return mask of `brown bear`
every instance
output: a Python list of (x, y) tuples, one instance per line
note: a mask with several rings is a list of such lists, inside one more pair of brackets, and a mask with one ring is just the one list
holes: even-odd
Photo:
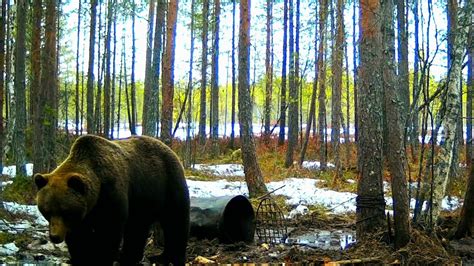
[(164, 251), (160, 257), (163, 264), (184, 265), (189, 229), (189, 217), (190, 199), (182, 165), (174, 152), (163, 143), (153, 138), (144, 136), (112, 141), (93, 135), (86, 135), (77, 139), (73, 145), (67, 158), (50, 174), (35, 174), (34, 179), (38, 189), (37, 204), (41, 213), (49, 222), (50, 239), (54, 243), (66, 242), (73, 265), (95, 264), (100, 265), (112, 265), (116, 260), (122, 265), (134, 265), (142, 260), (144, 249), (152, 224), (159, 222), (163, 230), (164, 238)]

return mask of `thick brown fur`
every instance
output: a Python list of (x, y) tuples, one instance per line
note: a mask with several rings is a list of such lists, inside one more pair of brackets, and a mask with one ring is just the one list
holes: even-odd
[(112, 141), (93, 135), (87, 135), (77, 139), (73, 145), (69, 155), (59, 167), (49, 174), (35, 174), (35, 182), (38, 188), (37, 203), (40, 211), (50, 223), (50, 239), (56, 243), (66, 241), (71, 258), (71, 264), (82, 265), (86, 264), (111, 265), (115, 261), (119, 261), (121, 265), (133, 265), (141, 261), (151, 225), (159, 221), (164, 232), (163, 264), (184, 265), (189, 228), (189, 195), (182, 166), (176, 154), (163, 143), (155, 139), (144, 136)]

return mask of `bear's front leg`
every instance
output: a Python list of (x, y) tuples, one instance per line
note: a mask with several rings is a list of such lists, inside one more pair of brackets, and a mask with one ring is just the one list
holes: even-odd
[(110, 226), (112, 227), (107, 229), (87, 230), (78, 230), (69, 234), (66, 238), (66, 241), (70, 255), (72, 265), (113, 265), (114, 262), (118, 260), (118, 255), (121, 238), (121, 229), (115, 228), (115, 226)]

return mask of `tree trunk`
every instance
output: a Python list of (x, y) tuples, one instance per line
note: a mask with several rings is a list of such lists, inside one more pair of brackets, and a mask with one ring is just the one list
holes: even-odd
[(38, 116), (39, 110), (43, 105), (42, 101), (45, 100), (40, 97), (40, 92), (42, 91), (41, 82), (41, 40), (42, 28), (41, 24), (42, 20), (42, 0), (33, 1), (33, 10), (31, 46), (31, 55), (30, 59), (31, 71), (30, 94), (30, 113), (34, 131), (33, 132), (33, 138), (35, 145), (32, 146), (33, 152), (33, 164), (35, 173), (40, 172), (36, 170), (42, 170), (44, 150), (43, 149), (43, 126), (42, 119)]
[(353, 32), (352, 36), (353, 52), (353, 68), (354, 98), (354, 136), (356, 143), (358, 140), (359, 125), (358, 110), (358, 95), (357, 97), (358, 91), (358, 63), (357, 59), (358, 57), (358, 53), (357, 49), (358, 45), (356, 35), (356, 16), (357, 12), (356, 3), (359, 1), (353, 1), (353, 13), (352, 20)]
[(281, 99), (280, 104), (280, 121), (279, 125), (280, 127), (278, 145), (283, 145), (285, 141), (286, 113), (287, 106), (286, 97), (287, 91), (286, 93), (287, 79), (287, 51), (288, 19), (288, 0), (284, 0), (284, 7), (283, 30), (283, 51), (282, 66), (281, 89), (280, 95)]
[(107, 26), (105, 40), (105, 67), (104, 90), (104, 118), (103, 122), (104, 128), (103, 134), (107, 139), (111, 136), (110, 132), (111, 124), (113, 128), (113, 123), (111, 123), (111, 116), (110, 118), (111, 110), (111, 50), (111, 37), (112, 39), (111, 33), (113, 21), (112, 20), (115, 7), (115, 1), (111, 0), (108, 1), (107, 22)]
[(360, 80), (358, 95), (358, 103), (359, 119), (360, 123), (358, 144), (359, 148), (358, 158), (359, 162), (359, 178), (357, 190), (357, 235), (362, 241), (368, 233), (376, 231), (384, 226), (385, 220), (385, 202), (383, 193), (382, 174), (383, 161), (382, 146), (382, 77), (380, 61), (382, 54), (382, 39), (380, 27), (381, 23), (380, 19), (381, 13), (380, 1), (376, 0), (360, 0), (360, 39), (359, 43), (360, 47), (360, 65), (358, 73)]
[(91, 16), (90, 25), (89, 50), (88, 70), (87, 79), (87, 132), (91, 134), (91, 133), (95, 132), (94, 115), (94, 64), (95, 42), (96, 21), (97, 5), (97, 0), (90, 0), (91, 7), (90, 12)]
[(294, 14), (294, 9), (293, 0), (289, 0), (289, 87), (288, 120), (288, 145), (286, 153), (285, 166), (286, 168), (293, 166), (293, 161), (294, 151), (297, 145), (298, 139), (298, 92), (297, 83), (295, 75), (295, 57), (297, 56), (294, 47), (295, 43), (294, 36), (294, 24), (293, 20)]
[(266, 45), (265, 68), (265, 94), (264, 117), (264, 137), (267, 144), (269, 143), (270, 135), (271, 111), (273, 84), (273, 70), (271, 50), (271, 45), (272, 23), (272, 10), (273, 0), (267, 0), (266, 7)]
[(176, 28), (178, 5), (178, 0), (171, 0), (168, 4), (168, 10), (166, 28), (166, 43), (162, 65), (163, 70), (162, 71), (162, 105), (161, 138), (163, 142), (169, 146), (171, 146), (172, 140), (171, 135), (173, 112), (174, 81), (175, 46)]
[(455, 134), (456, 134), (460, 104), (459, 78), (461, 73), (464, 50), (466, 46), (467, 40), (469, 20), (471, 16), (471, 1), (467, 1), (465, 5), (458, 13), (458, 22), (455, 29), (452, 33), (454, 40), (452, 50), (451, 65), (449, 69), (447, 83), (446, 106), (446, 112), (444, 118), (441, 123), (444, 130), (444, 136), (445, 142), (440, 146), (440, 150), (435, 159), (434, 187), (432, 201), (426, 212), (426, 221), (429, 228), (433, 229), (435, 225), (441, 209), (441, 203), (445, 194), (447, 182), (449, 178), (450, 168), (453, 162), (454, 146), (456, 141)]
[(471, 237), (474, 235), (474, 164), (471, 163), (470, 173), (467, 185), (467, 189), (465, 194), (464, 201), (461, 211), (460, 215), (460, 219), (455, 232), (454, 238), (459, 239), (466, 237), (466, 236)]
[(414, 54), (413, 87), (412, 97), (413, 101), (412, 106), (410, 110), (411, 114), (411, 121), (410, 140), (412, 155), (413, 159), (417, 158), (417, 151), (419, 148), (419, 142), (418, 138), (419, 132), (419, 126), (418, 103), (418, 97), (420, 89), (418, 76), (419, 74), (419, 27), (418, 4), (418, 0), (414, 0), (413, 3), (414, 30), (415, 40)]
[[(395, 42), (393, 22), (394, 7), (392, 1), (385, 1), (382, 3), (383, 13), (383, 43), (384, 47), (383, 56), (383, 75), (384, 101), (386, 112), (386, 120), (384, 124), (387, 129), (388, 134), (387, 147), (387, 154), (389, 169), (391, 173), (392, 181), (392, 193), (394, 213), (395, 245), (397, 249), (403, 247), (410, 241), (409, 210), (409, 204), (407, 183), (405, 166), (406, 162), (404, 143), (404, 131), (403, 127), (406, 118), (404, 108), (406, 108), (405, 93), (403, 89), (397, 88), (395, 62)], [(404, 76), (398, 76), (399, 80), (398, 85), (403, 88), (406, 84), (402, 81)], [(399, 71), (399, 75), (403, 75), (403, 71)]]
[(326, 65), (324, 57), (324, 53), (326, 41), (326, 28), (328, 12), (328, 0), (320, 0), (320, 34), (319, 32), (320, 38), (318, 57), (319, 83), (319, 90), (318, 101), (319, 105), (318, 112), (318, 125), (319, 133), (318, 131), (319, 145), (319, 157), (321, 168), (321, 170), (325, 170), (327, 162), (327, 151), (326, 144), (327, 146), (326, 135), (327, 128), (326, 117)]
[(131, 78), (131, 118), (130, 131), (132, 135), (136, 135), (137, 114), (136, 99), (136, 88), (135, 75), (136, 53), (136, 45), (135, 30), (135, 26), (136, 14), (135, 16), (136, 9), (136, 5), (135, 1), (132, 1), (132, 45)]
[(237, 89), (236, 88), (236, 71), (235, 48), (235, 32), (236, 20), (235, 16), (236, 12), (236, 0), (232, 0), (232, 46), (231, 50), (232, 64), (232, 88), (231, 111), (231, 128), (230, 143), (229, 145), (231, 149), (234, 149), (235, 143), (234, 145), (235, 139), (235, 119), (236, 93)]
[[(0, 28), (0, 169), (3, 169), (3, 161), (4, 139), (4, 119), (3, 115), (4, 101), (5, 81), (4, 77), (5, 71), (5, 52), (6, 29), (7, 23), (6, 18), (7, 4), (7, 0), (2, 0), (1, 5)], [(3, 203), (0, 198), (0, 209), (3, 209)]]
[(147, 41), (145, 72), (144, 95), (143, 101), (142, 124), (142, 135), (154, 136), (156, 131), (155, 120), (156, 120), (155, 115), (153, 103), (155, 102), (153, 96), (152, 88), (153, 80), (152, 55), (153, 51), (152, 50), (153, 42), (155, 7), (155, 0), (150, 0), (149, 3), (148, 24)]
[(202, 44), (201, 70), (201, 83), (200, 106), (199, 135), (199, 141), (201, 145), (204, 145), (206, 141), (206, 102), (207, 97), (206, 93), (207, 81), (207, 70), (208, 58), (207, 60), (208, 52), (208, 27), (209, 5), (209, 0), (203, 0), (203, 7), (202, 20), (203, 26), (201, 38)]
[(192, 0), (191, 5), (191, 14), (190, 45), (190, 54), (189, 67), (188, 90), (187, 112), (186, 117), (187, 122), (186, 133), (185, 147), (184, 162), (184, 166), (188, 168), (191, 164), (192, 155), (191, 144), (191, 135), (192, 113), (192, 106), (193, 74), (194, 52), (194, 31), (195, 25), (194, 21), (195, 15), (195, 0)]
[[(314, 24), (315, 35), (314, 38), (314, 58), (315, 62), (314, 67), (314, 78), (312, 88), (310, 107), (305, 134), (304, 140), (302, 146), (300, 154), (299, 165), (301, 166), (305, 158), (305, 155), (309, 141), (311, 128), (315, 121), (316, 98), (317, 94), (318, 82), (318, 76), (319, 72), (318, 67), (318, 25), (317, 16), (315, 16), (316, 20)], [(317, 4), (315, 10), (315, 14), (318, 14)]]
[[(77, 30), (76, 51), (76, 74), (75, 95), (75, 132), (76, 136), (79, 136), (80, 130), (80, 126), (82, 127), (82, 125), (80, 125), (80, 98), (79, 81), (80, 77), (79, 62), (79, 58), (80, 52), (79, 53), (80, 45), (81, 21), (82, 6), (82, 2), (83, 1), (79, 0), (78, 15)], [(39, 1), (34, 1), (37, 2), (41, 2)]]
[(43, 108), (39, 114), (39, 117), (43, 120), (44, 148), (45, 155), (43, 154), (45, 171), (48, 172), (52, 171), (56, 166), (56, 162), (55, 158), (56, 152), (56, 135), (58, 102), (57, 101), (58, 93), (57, 58), (56, 41), (57, 27), (56, 16), (57, 8), (55, 0), (46, 0), (45, 21), (45, 46), (43, 51), (42, 74), (42, 78), (41, 82), (43, 93), (41, 96), (44, 100), (43, 104)]
[(211, 80), (211, 129), (212, 151), (212, 155), (217, 156), (219, 152), (218, 142), (219, 128), (219, 67), (219, 38), (220, 16), (220, 0), (214, 0), (214, 12), (213, 37), (212, 60), (211, 65), (212, 63)]
[(397, 10), (397, 26), (398, 34), (397, 32), (398, 41), (397, 39), (398, 57), (398, 73), (399, 87), (402, 104), (402, 108), (401, 112), (406, 113), (409, 109), (410, 98), (409, 89), (409, 82), (408, 59), (408, 37), (407, 24), (406, 1), (408, 0), (397, 0), (396, 4)]
[(28, 12), (28, 1), (22, 0), (18, 0), (16, 3), (16, 30), (15, 53), (15, 67), (14, 71), (15, 79), (15, 106), (14, 153), (15, 163), (17, 171), (17, 175), (26, 176), (26, 171), (25, 167), (26, 161), (26, 149), (25, 145), (26, 139), (25, 133), (26, 129), (26, 92), (25, 69), (26, 47), (26, 33), (27, 21), (26, 17)]
[(263, 181), (263, 177), (257, 161), (255, 145), (252, 130), (252, 104), (249, 92), (250, 66), (249, 58), (250, 56), (250, 4), (249, 0), (241, 0), (240, 5), (239, 45), (239, 64), (238, 68), (239, 72), (238, 82), (239, 112), (239, 117), (241, 141), (242, 157), (244, 168), (245, 178), (248, 188), (250, 197), (255, 198), (267, 192), (266, 186)]
[(344, 5), (344, 0), (337, 0), (336, 13), (337, 20), (336, 31), (337, 29), (336, 36), (335, 45), (332, 52), (333, 56), (332, 66), (334, 83), (333, 88), (332, 96), (331, 129), (332, 127), (331, 136), (331, 141), (333, 146), (336, 170), (334, 180), (335, 183), (339, 182), (342, 177), (342, 171), (340, 153), (340, 131), (342, 115), (341, 99), (342, 97), (342, 77), (343, 63), (344, 41), (344, 19), (343, 15)]
[(153, 79), (153, 108), (151, 111), (155, 112), (155, 136), (158, 136), (158, 126), (160, 121), (159, 96), (159, 86), (160, 70), (160, 66), (163, 42), (163, 32), (165, 21), (165, 12), (166, 4), (164, 0), (158, 0), (156, 7), (156, 20), (154, 41), (153, 54)]
[[(113, 17), (113, 50), (112, 69), (112, 73), (111, 94), (111, 101), (110, 106), (111, 104), (110, 117), (110, 139), (114, 138), (115, 116), (115, 111), (114, 106), (115, 108), (116, 94), (116, 60), (117, 32), (116, 33), (117, 12), (116, 1), (114, 0)], [(117, 131), (119, 130), (117, 127)]]
[(473, 118), (472, 113), (473, 97), (474, 91), (473, 72), (474, 64), (473, 60), (474, 54), (474, 27), (472, 24), (469, 29), (468, 52), (468, 58), (467, 89), (467, 104), (466, 111), (467, 115), (466, 124), (467, 131), (466, 132), (466, 162), (468, 166), (471, 166), (472, 161), (473, 157), (472, 140), (473, 135), (472, 121)]

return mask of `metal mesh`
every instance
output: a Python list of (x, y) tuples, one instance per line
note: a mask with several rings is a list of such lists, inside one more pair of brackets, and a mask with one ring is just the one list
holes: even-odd
[(257, 216), (256, 220), (257, 224), (256, 228), (256, 232), (260, 243), (268, 243), (270, 244), (283, 243), (287, 237), (287, 228), (283, 214), (278, 206), (269, 195), (261, 199), (257, 211)]

